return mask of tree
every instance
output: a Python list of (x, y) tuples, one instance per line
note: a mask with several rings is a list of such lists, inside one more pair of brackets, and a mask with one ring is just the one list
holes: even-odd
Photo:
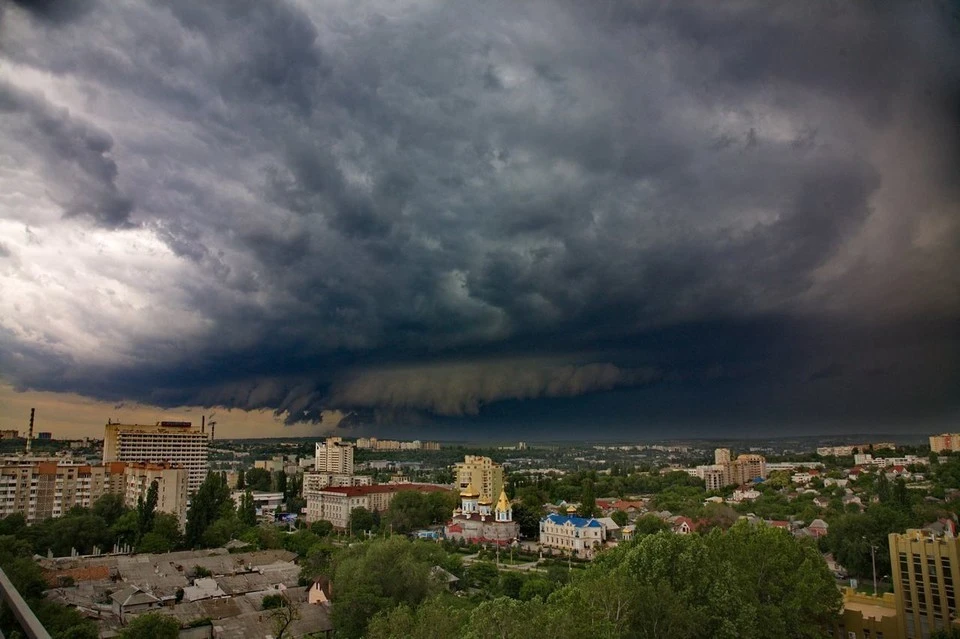
[(148, 532), (152, 527), (153, 520), (158, 500), (158, 492), (159, 488), (158, 481), (154, 480), (148, 488), (146, 499), (141, 495), (138, 499), (137, 513), (138, 515), (138, 539)]
[(122, 515), (128, 511), (124, 504), (124, 500), (123, 495), (116, 493), (105, 493), (92, 505), (92, 514), (102, 517), (108, 526), (112, 526)]
[(880, 502), (880, 503), (885, 504), (889, 503), (892, 499), (890, 483), (885, 473), (881, 471), (878, 474), (875, 484), (875, 489)]
[(499, 577), (498, 590), (500, 594), (515, 599), (520, 599), (520, 593), (525, 582), (524, 577), (519, 573), (511, 570), (507, 570), (500, 573)]
[(271, 473), (265, 469), (259, 468), (250, 469), (246, 474), (245, 483), (248, 488), (254, 491), (263, 492), (267, 492), (271, 491), (272, 481)]
[(497, 581), (499, 574), (497, 567), (492, 563), (488, 561), (476, 561), (467, 568), (466, 574), (468, 586), (482, 590), (487, 590)]
[(261, 606), (261, 610), (269, 610), (281, 607), (284, 603), (284, 597), (280, 594), (272, 594), (266, 596), (262, 599)]
[(234, 503), (231, 496), (231, 492), (224, 478), (218, 473), (209, 473), (193, 498), (187, 514), (186, 537), (186, 544), (192, 548), (199, 547), (203, 542), (203, 538), (207, 528), (225, 514), (234, 515)]
[(275, 639), (282, 639), (290, 625), (301, 618), (299, 604), (291, 600), (285, 595), (281, 595), (282, 602), (280, 606), (273, 609), (270, 615), (273, 622), (274, 632)]
[(635, 528), (634, 533), (635, 537), (646, 535), (655, 534), (662, 531), (669, 530), (669, 525), (659, 518), (654, 515), (647, 514), (640, 517), (634, 522)]
[(245, 470), (241, 468), (238, 473), (236, 488), (240, 491), (246, 487), (245, 480)]
[(621, 510), (615, 510), (610, 516), (613, 521), (620, 527), (626, 526), (629, 520), (627, 513)]
[(599, 513), (596, 503), (593, 480), (586, 480), (583, 485), (580, 508), (579, 510), (582, 517), (592, 517)]
[(245, 526), (251, 527), (257, 525), (257, 517), (255, 501), (251, 491), (247, 490), (241, 498), (237, 511), (237, 515), (240, 523)]
[(462, 630), (469, 619), (469, 603), (446, 594), (429, 598), (417, 607), (402, 605), (380, 613), (373, 618), (366, 635), (368, 639), (433, 639), (437, 637), (454, 637), (463, 636)]
[(324, 520), (320, 520), (312, 523), (310, 529), (313, 533), (321, 537), (329, 536), (333, 530), (333, 525), (331, 522)]
[(137, 617), (119, 634), (119, 639), (178, 639), (180, 631), (180, 625), (175, 618), (155, 613), (148, 613)]
[(442, 587), (432, 575), (431, 568), (436, 565), (460, 570), (450, 564), (450, 557), (436, 544), (410, 541), (402, 537), (394, 536), (351, 545), (341, 550), (335, 560), (332, 618), (338, 637), (364, 637), (368, 622), (379, 612), (391, 609), (399, 605), (417, 606), (426, 598), (440, 591)]
[(513, 520), (518, 524), (520, 535), (526, 538), (536, 538), (539, 534), (539, 527), (541, 516), (541, 510), (539, 505), (534, 510), (525, 503), (513, 505)]
[(371, 531), (377, 529), (378, 523), (375, 514), (363, 507), (352, 509), (349, 519), (348, 528), (353, 534), (358, 534), (365, 531)]

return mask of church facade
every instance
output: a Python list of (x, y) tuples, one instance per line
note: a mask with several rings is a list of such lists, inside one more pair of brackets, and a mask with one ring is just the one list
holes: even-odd
[(507, 545), (513, 542), (519, 534), (519, 526), (512, 518), (512, 508), (503, 489), (495, 506), (488, 499), (480, 499), (480, 494), (471, 484), (461, 492), (461, 506), (453, 511), (452, 519), (446, 524), (444, 531), (447, 539), (458, 540), (462, 539), (469, 543)]

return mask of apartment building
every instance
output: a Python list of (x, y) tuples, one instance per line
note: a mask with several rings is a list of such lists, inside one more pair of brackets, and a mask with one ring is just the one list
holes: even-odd
[(930, 436), (929, 439), (931, 451), (939, 453), (945, 450), (956, 451), (960, 451), (960, 433), (945, 433), (938, 435)]
[(956, 536), (954, 527), (951, 522), (940, 532), (911, 529), (902, 534), (893, 533), (888, 536), (896, 600), (896, 607), (900, 625), (900, 635), (908, 639), (925, 639), (937, 630), (950, 630), (952, 619), (957, 619), (956, 586), (960, 581), (960, 540)]
[(454, 474), (457, 487), (461, 493), (471, 486), (476, 488), (479, 493), (479, 498), (492, 504), (503, 490), (504, 484), (503, 479), (504, 475), (502, 466), (496, 463), (489, 457), (466, 455), (463, 463), (455, 463), (454, 468)]
[(23, 457), (4, 459), (0, 464), (0, 518), (20, 512), (29, 524), (49, 518), (61, 516), (75, 506), (89, 507), (104, 491), (105, 468), (71, 460), (52, 458)]
[(117, 461), (132, 462), (168, 463), (186, 469), (188, 473), (188, 491), (192, 493), (199, 489), (208, 471), (209, 435), (200, 428), (193, 427), (192, 422), (176, 422), (162, 421), (152, 425), (128, 425), (109, 422), (105, 427), (103, 457), (104, 464)]
[(19, 431), (14, 429), (5, 429), (0, 431), (0, 440), (10, 440), (19, 438)]
[(699, 466), (692, 471), (688, 471), (704, 480), (707, 490), (720, 490), (724, 487), (735, 484), (740, 485), (748, 483), (758, 478), (766, 478), (767, 470), (765, 457), (757, 454), (741, 454), (734, 460), (729, 449), (721, 448), (715, 450), (715, 464)]
[(350, 515), (354, 509), (361, 507), (373, 512), (386, 510), (394, 495), (401, 491), (410, 490), (425, 493), (444, 491), (449, 490), (441, 485), (407, 483), (403, 484), (387, 484), (341, 487), (330, 487), (307, 494), (307, 523), (323, 520), (331, 522), (335, 528), (346, 529), (349, 525)]
[(320, 473), (325, 473), (343, 475), (354, 475), (354, 452), (352, 443), (345, 442), (339, 437), (331, 437), (322, 442), (317, 442), (315, 452), (315, 470)]
[[(157, 511), (175, 515), (180, 522), (181, 528), (185, 526), (189, 492), (189, 473), (186, 469), (175, 465), (160, 463), (134, 462), (136, 463), (125, 464), (121, 474), (123, 488), (124, 502), (128, 507), (135, 507), (141, 497), (146, 500), (149, 489), (155, 480), (158, 485), (158, 494)], [(111, 468), (117, 469), (118, 465)]]

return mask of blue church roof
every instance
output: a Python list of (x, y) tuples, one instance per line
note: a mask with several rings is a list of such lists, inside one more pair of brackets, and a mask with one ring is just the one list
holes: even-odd
[(568, 522), (577, 528), (592, 527), (603, 527), (598, 520), (592, 518), (588, 519), (580, 517), (555, 514), (550, 514), (545, 519), (557, 525), (564, 525)]

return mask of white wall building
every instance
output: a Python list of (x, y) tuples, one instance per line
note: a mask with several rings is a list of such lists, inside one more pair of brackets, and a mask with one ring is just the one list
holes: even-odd
[(154, 425), (129, 425), (108, 423), (105, 428), (103, 456), (104, 464), (115, 461), (165, 463), (174, 464), (188, 470), (188, 489), (191, 493), (199, 489), (208, 471), (208, 459), (209, 435), (189, 422), (159, 422)]

